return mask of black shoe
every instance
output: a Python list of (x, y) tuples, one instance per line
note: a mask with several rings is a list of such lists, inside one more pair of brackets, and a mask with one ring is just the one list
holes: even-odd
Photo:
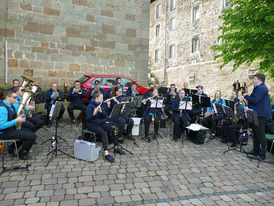
[(134, 139), (132, 135), (127, 135), (126, 138), (130, 140), (134, 141)]
[(256, 150), (252, 150), (248, 152), (245, 153), (248, 155), (258, 155), (258, 152), (254, 151)]
[(249, 156), (250, 159), (259, 160), (261, 159), (261, 156), (259, 155), (252, 155), (254, 156)]
[(33, 157), (28, 155), (25, 155), (18, 158), (21, 160), (29, 160), (33, 159)]
[(233, 148), (237, 146), (237, 143), (233, 142), (231, 146), (229, 146)]
[(178, 138), (173, 138), (173, 139), (175, 142), (178, 141)]
[(114, 153), (117, 153), (121, 155), (125, 155), (125, 152), (119, 147), (115, 148), (114, 149)]
[(150, 137), (146, 137), (145, 140), (146, 142), (150, 143), (151, 141)]
[(158, 133), (154, 134), (153, 139), (156, 140), (157, 138), (157, 134)]
[(47, 128), (51, 128), (52, 124), (50, 122), (47, 126)]
[(225, 139), (223, 139), (222, 138), (221, 143), (227, 143), (229, 142)]
[(105, 155), (105, 158), (108, 162), (113, 163), (115, 162), (115, 158), (108, 154), (109, 155)]
[(119, 143), (124, 143), (124, 139), (123, 138), (119, 138), (118, 142), (119, 140)]

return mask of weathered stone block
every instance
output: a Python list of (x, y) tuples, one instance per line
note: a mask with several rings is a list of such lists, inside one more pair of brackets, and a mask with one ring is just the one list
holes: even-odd
[(18, 60), (16, 59), (8, 59), (8, 67), (18, 67)]
[(47, 7), (44, 7), (44, 14), (52, 15), (56, 16), (60, 16), (60, 10)]

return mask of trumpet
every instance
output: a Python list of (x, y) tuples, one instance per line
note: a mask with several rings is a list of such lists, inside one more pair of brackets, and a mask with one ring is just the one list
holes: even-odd
[(75, 86), (74, 90), (75, 88), (75, 93), (77, 93), (81, 95), (82, 94), (82, 90), (80, 86), (80, 88), (76, 88)]

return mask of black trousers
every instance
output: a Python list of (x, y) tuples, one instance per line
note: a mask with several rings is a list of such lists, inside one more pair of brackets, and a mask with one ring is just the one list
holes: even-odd
[(267, 147), (267, 141), (265, 137), (265, 128), (267, 121), (267, 119), (263, 117), (258, 117), (259, 122), (259, 126), (253, 125), (252, 124), (253, 141), (253, 148), (256, 153), (259, 153), (261, 151), (264, 153), (266, 151)]
[(221, 116), (216, 116), (212, 117), (212, 115), (208, 115), (210, 116), (205, 117), (201, 122), (202, 125), (206, 127), (211, 129), (212, 133), (216, 134), (217, 126), (218, 121), (222, 120), (225, 117)]
[[(151, 115), (147, 114), (147, 116), (146, 114), (144, 118), (145, 130), (145, 137), (147, 137), (148, 136), (150, 124), (152, 117)], [(155, 114), (154, 121), (154, 134), (157, 134), (159, 129), (159, 118), (155, 117), (157, 116)]]
[(173, 104), (167, 104), (164, 109), (165, 114), (167, 115), (170, 120), (172, 114), (170, 113), (172, 105)]
[(118, 129), (118, 136), (119, 140), (121, 138), (126, 124), (126, 120), (119, 116), (120, 117), (113, 117), (109, 119), (109, 120), (117, 125)]
[(114, 146), (117, 146), (118, 144), (118, 138), (114, 133), (115, 124), (110, 122), (106, 122), (101, 125), (100, 126), (95, 124), (87, 123), (87, 127), (89, 131), (94, 132), (96, 135), (96, 137), (99, 137), (103, 145), (103, 149), (106, 150), (108, 150), (108, 134), (109, 132), (110, 142), (114, 142)]
[(22, 126), (31, 130), (34, 132), (35, 132), (43, 126), (43, 120), (35, 116), (31, 116), (33, 117), (27, 119), (26, 122), (23, 123)]
[[(21, 149), (19, 151), (19, 157), (21, 157), (27, 155), (32, 146), (35, 142), (37, 136), (35, 134), (32, 130), (22, 127), (22, 129), (20, 130), (16, 130), (15, 127), (12, 127), (2, 134), (0, 134), (1, 139), (9, 140), (13, 139), (17, 139), (21, 141), (17, 143), (18, 148), (22, 145)], [(10, 146), (10, 149), (14, 149), (15, 147), (15, 145), (14, 144)]]
[[(65, 111), (64, 105), (62, 103), (61, 108), (59, 114), (57, 118), (58, 121), (62, 118)], [(49, 116), (52, 105), (50, 105), (47, 109), (47, 117), (46, 122), (48, 125), (49, 121)]]
[(134, 122), (133, 119), (127, 116), (122, 116), (122, 119), (124, 119), (127, 125), (126, 135), (131, 135), (133, 126), (134, 126)]
[(187, 127), (187, 120), (186, 116), (182, 115), (184, 116), (181, 116), (181, 118), (179, 114), (175, 114), (177, 115), (174, 115), (173, 119), (172, 119), (174, 123), (173, 132), (174, 137), (175, 139), (179, 139), (181, 136), (181, 132), (182, 134), (185, 130), (186, 125)]
[(69, 115), (72, 121), (73, 120), (75, 119), (74, 116), (73, 110), (77, 110), (75, 109), (79, 110), (84, 111), (86, 110), (86, 106), (82, 103), (83, 104), (76, 104), (71, 102), (68, 106), (67, 110), (68, 110)]

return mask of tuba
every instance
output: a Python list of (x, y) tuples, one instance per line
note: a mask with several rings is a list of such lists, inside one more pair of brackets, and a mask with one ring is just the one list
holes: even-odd
[(21, 87), (25, 88), (24, 89), (30, 86), (30, 83), (31, 85), (34, 81), (27, 78), (23, 76), (20, 77), (23, 79), (21, 85)]
[[(27, 104), (27, 103), (29, 100), (30, 99), (31, 99), (32, 94), (31, 92), (26, 90), (27, 89), (24, 89), (24, 93), (22, 99), (22, 100), (19, 105), (19, 107), (17, 113), (17, 118), (21, 116), (22, 118), (24, 115), (24, 108), (26, 108)], [(17, 130), (21, 130), (22, 124), (23, 123), (16, 123), (16, 128)]]

